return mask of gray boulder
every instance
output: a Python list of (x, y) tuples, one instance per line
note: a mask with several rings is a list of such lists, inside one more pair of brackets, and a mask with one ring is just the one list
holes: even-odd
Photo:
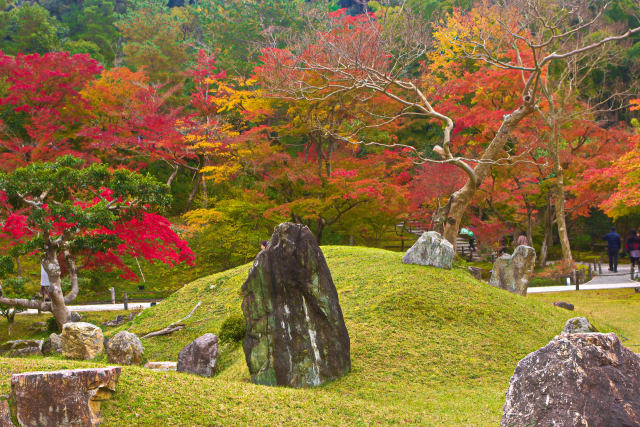
[(21, 357), (33, 355), (42, 355), (42, 348), (43, 340), (29, 340), (20, 340), (8, 341), (0, 346), (0, 355), (10, 357)]
[(108, 362), (110, 363), (126, 365), (138, 365), (142, 363), (144, 348), (139, 338), (134, 334), (127, 331), (120, 331), (107, 341), (106, 349)]
[(42, 352), (44, 355), (57, 354), (62, 354), (62, 340), (61, 335), (56, 334), (52, 333), (47, 340), (43, 343), (42, 348)]
[(579, 333), (591, 333), (598, 332), (596, 328), (584, 317), (577, 317), (568, 320), (563, 328), (562, 333), (566, 334)]
[(214, 372), (217, 360), (218, 352), (218, 338), (215, 334), (207, 333), (192, 342), (183, 348), (179, 354), (176, 370), (179, 372), (185, 372), (207, 377), (211, 377)]
[(67, 320), (67, 322), (80, 322), (83, 316), (80, 314), (76, 312), (70, 311)]
[(454, 250), (453, 245), (441, 236), (438, 232), (432, 231), (424, 232), (416, 242), (405, 254), (402, 261), (406, 264), (413, 264), (427, 266), (432, 266), (447, 269), (451, 269), (454, 256)]
[(243, 347), (252, 382), (259, 384), (299, 387), (316, 386), (341, 377), (350, 370), (350, 341), (338, 299), (338, 295), (325, 259), (311, 232), (305, 225), (284, 223), (276, 227), (267, 247), (259, 253), (242, 288), (243, 299), (242, 308), (247, 324)]
[(616, 334), (560, 334), (543, 348), (530, 354), (519, 362), (511, 379), (507, 393), (501, 427), (546, 426), (640, 426), (640, 357), (622, 345)]
[(512, 255), (504, 254), (495, 261), (489, 283), (491, 285), (521, 295), (526, 295), (529, 282), (532, 275), (535, 264), (536, 256), (535, 250), (531, 247), (527, 246), (518, 246), (515, 250)]

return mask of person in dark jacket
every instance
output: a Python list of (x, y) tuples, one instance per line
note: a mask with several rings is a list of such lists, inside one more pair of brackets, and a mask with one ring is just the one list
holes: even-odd
[(635, 230), (631, 230), (630, 234), (625, 243), (625, 250), (629, 255), (631, 263), (631, 276), (634, 277), (634, 268), (637, 264), (640, 269), (640, 238)]
[(615, 231), (615, 227), (611, 227), (611, 231), (602, 238), (607, 242), (608, 246), (609, 266), (609, 271), (617, 272), (618, 257), (618, 253), (621, 248), (621, 240), (619, 234)]

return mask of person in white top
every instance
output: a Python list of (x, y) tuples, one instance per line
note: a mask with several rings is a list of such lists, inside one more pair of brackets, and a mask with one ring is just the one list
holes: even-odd
[(525, 232), (521, 232), (519, 237), (517, 239), (516, 245), (519, 246), (523, 245), (525, 246), (529, 246), (529, 243)]
[(49, 300), (50, 298), (49, 290), (50, 284), (49, 278), (47, 273), (42, 265), (41, 266), (41, 293), (45, 301)]

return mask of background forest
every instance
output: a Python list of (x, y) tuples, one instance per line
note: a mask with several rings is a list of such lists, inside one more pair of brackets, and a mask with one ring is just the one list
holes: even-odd
[[(331, 34), (337, 43), (350, 46), (367, 34), (366, 21), (384, 11), (387, 16), (404, 4), (350, 1), (252, 0), (140, 0), (0, 1), (0, 167), (5, 173), (38, 161), (52, 161), (64, 155), (146, 173), (169, 185), (174, 200), (164, 213), (195, 253), (195, 265), (164, 266), (129, 257), (124, 261), (139, 277), (137, 282), (120, 280), (119, 273), (95, 264), (82, 276), (84, 299), (104, 299), (108, 288), (117, 284), (118, 291), (154, 290), (152, 296), (162, 296), (196, 278), (242, 264), (252, 259), (277, 223), (291, 221), (307, 224), (321, 244), (360, 245), (400, 250), (408, 248), (415, 239), (409, 228), (438, 229), (451, 196), (467, 179), (464, 170), (440, 156), (443, 124), (402, 110), (395, 99), (378, 95), (286, 96), (291, 82), (311, 88), (331, 78), (292, 67), (289, 75), (279, 67), (291, 59), (286, 52), (306, 34)], [(577, 251), (600, 252), (601, 237), (614, 222), (622, 234), (640, 225), (640, 149), (637, 76), (640, 71), (640, 32), (626, 39), (548, 69), (538, 111), (524, 118), (500, 152), (500, 161), (491, 162), (458, 226), (473, 229), (482, 251), (489, 254), (524, 231), (538, 252), (541, 265), (551, 258), (571, 262)], [(499, 2), (472, 3), (465, 0), (407, 1), (431, 27), (421, 29), (433, 50), (419, 53), (402, 71), (402, 78), (429, 93), (440, 111), (454, 118), (450, 149), (463, 159), (479, 159), (499, 130), (504, 116), (517, 107), (524, 84), (519, 70), (485, 66), (472, 61), (454, 61), (445, 54), (456, 50), (446, 35), (479, 25), (481, 15), (492, 12)], [(605, 9), (605, 23), (591, 31), (596, 38), (640, 26), (640, 7), (635, 0), (622, 0)], [(17, 254), (18, 266), (37, 291), (39, 259)], [(365, 44), (358, 45), (373, 58), (401, 58), (404, 51)], [(303, 52), (321, 55), (325, 46), (315, 41), (304, 45)], [(329, 17), (334, 29), (326, 33), (316, 16)]]

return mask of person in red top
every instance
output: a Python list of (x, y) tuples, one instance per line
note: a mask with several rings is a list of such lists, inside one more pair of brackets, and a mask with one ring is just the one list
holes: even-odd
[(638, 264), (640, 267), (640, 238), (637, 234), (636, 230), (631, 230), (630, 234), (625, 243), (625, 250), (629, 255), (631, 263), (631, 274), (633, 278), (634, 267)]

